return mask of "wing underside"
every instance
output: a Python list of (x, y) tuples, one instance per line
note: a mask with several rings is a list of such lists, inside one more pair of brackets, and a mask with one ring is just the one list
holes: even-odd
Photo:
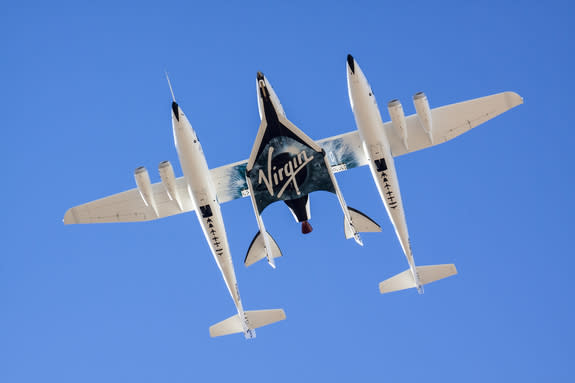
[[(335, 173), (368, 164), (363, 150), (361, 140), (357, 132), (350, 132), (340, 135), (316, 141), (320, 147), (325, 150), (332, 170)], [(235, 199), (245, 197), (250, 195), (245, 177), (248, 160), (244, 160), (231, 164), (212, 169), (210, 171), (212, 179), (217, 190), (218, 202), (223, 203)]]
[[(483, 97), (432, 109), (432, 118), (433, 126), (432, 133), (433, 143), (422, 127), (416, 113), (406, 117), (407, 127), (407, 149), (390, 121), (383, 124), (383, 128), (387, 134), (394, 157), (409, 153), (446, 142), (522, 103), (522, 98), (515, 92), (504, 92), (497, 94)], [(358, 130), (316, 141), (322, 149), (324, 149), (333, 172), (335, 173), (366, 165), (368, 161), (363, 149), (363, 145)], [(218, 200), (222, 203), (238, 198), (250, 196), (245, 177), (246, 168), (248, 160), (244, 160), (228, 165), (212, 169), (211, 175), (217, 190)]]
[[(383, 124), (383, 128), (386, 132), (394, 157), (409, 153), (446, 142), (522, 103), (522, 98), (514, 92), (505, 92), (432, 109), (432, 140), (422, 127), (416, 113), (406, 117), (407, 127), (407, 148), (390, 121)], [(182, 203), (182, 210), (180, 210), (177, 203), (170, 199), (162, 183), (153, 184), (152, 188), (158, 211), (158, 216), (151, 207), (147, 207), (136, 188), (69, 209), (64, 218), (65, 224), (80, 223), (130, 222), (152, 220), (194, 210), (193, 202), (189, 196), (185, 180), (181, 177), (176, 180), (178, 192)], [(339, 172), (366, 165), (368, 161), (365, 155), (358, 130), (320, 140), (316, 142), (325, 152), (333, 172)], [(222, 203), (250, 195), (245, 177), (246, 173), (247, 160), (245, 160), (209, 170), (217, 191), (218, 201)]]
[(146, 205), (140, 194), (139, 190), (136, 188), (71, 208), (66, 213), (64, 219), (64, 224), (93, 223), (131, 222), (148, 221), (194, 210), (193, 202), (189, 196), (185, 180), (181, 177), (176, 180), (178, 192), (182, 206), (181, 211), (176, 201), (170, 199), (162, 183), (156, 183), (151, 185), (157, 208), (158, 215), (152, 207)]
[(407, 129), (407, 149), (401, 138), (390, 121), (383, 125), (390, 143), (392, 153), (394, 157), (409, 153), (440, 144), (450, 140), (501, 114), (514, 107), (523, 103), (523, 99), (516, 92), (504, 92), (432, 109), (432, 132), (433, 142), (420, 124), (418, 116), (414, 114), (406, 117)]

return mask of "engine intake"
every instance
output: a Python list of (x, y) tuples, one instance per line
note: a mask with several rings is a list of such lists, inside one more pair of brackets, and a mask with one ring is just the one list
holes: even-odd
[(155, 211), (156, 216), (159, 216), (156, 203), (154, 197), (150, 180), (149, 175), (145, 167), (141, 166), (136, 169), (134, 174), (136, 183), (141, 196), (146, 206), (150, 207)]
[(407, 138), (407, 126), (403, 109), (400, 100), (394, 99), (388, 103), (388, 110), (394, 127), (397, 132), (401, 138), (406, 149), (408, 149)]
[(170, 200), (175, 201), (181, 211), (183, 211), (181, 201), (177, 189), (176, 179), (174, 173), (172, 165), (169, 161), (164, 161), (159, 164), (159, 171), (161, 179)]
[(413, 96), (413, 100), (417, 115), (421, 125), (424, 130), (428, 135), (433, 144), (432, 123), (432, 115), (426, 95), (422, 92), (418, 92)]

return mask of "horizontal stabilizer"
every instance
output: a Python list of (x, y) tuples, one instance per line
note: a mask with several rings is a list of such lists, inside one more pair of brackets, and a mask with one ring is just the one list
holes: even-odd
[[(266, 253), (264, 237), (262, 236), (260, 231), (258, 231), (251, 243), (244, 261), (245, 267), (249, 266), (258, 261), (266, 257)], [(273, 238), (269, 233), (265, 233), (268, 237), (268, 242), (271, 247), (272, 258), (282, 257), (281, 251), (275, 240)]]
[[(380, 226), (373, 220), (358, 210), (355, 209), (348, 206), (349, 213), (352, 221), (355, 228), (358, 232), (381, 232), (382, 230)], [(349, 225), (344, 221), (346, 239), (354, 238), (354, 234), (351, 229)]]
[(245, 324), (246, 328), (245, 331), (238, 313), (214, 325), (209, 328), (210, 336), (214, 337), (244, 332), (246, 333), (246, 338), (251, 338), (255, 337), (255, 333), (254, 329), (262, 327), (285, 319), (286, 317), (285, 312), (281, 309), (273, 309), (269, 310), (262, 310), (244, 311), (247, 320)]
[[(415, 268), (418, 275), (420, 283), (423, 285), (451, 276), (457, 274), (457, 271), (454, 264), (444, 264), (440, 265), (420, 266)], [(407, 270), (384, 281), (379, 284), (380, 292), (385, 293), (411, 288), (417, 287), (410, 268)]]

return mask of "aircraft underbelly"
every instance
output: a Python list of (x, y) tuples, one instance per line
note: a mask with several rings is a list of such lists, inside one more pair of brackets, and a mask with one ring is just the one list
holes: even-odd
[(209, 169), (200, 145), (191, 134), (183, 134), (177, 142), (183, 147), (178, 148), (182, 170), (187, 181), (190, 194), (195, 206), (195, 210), (203, 232), (215, 260), (221, 272), (227, 287), (236, 304), (241, 308), (241, 302), (230, 251), (220, 206), (217, 201), (216, 192), (210, 174)]
[(373, 111), (366, 111), (360, 115), (358, 123), (360, 134), (364, 143), (364, 150), (369, 160), (369, 166), (374, 180), (389, 217), (393, 225), (403, 250), (407, 257), (411, 259), (411, 251), (407, 227), (398, 179), (393, 156), (391, 152), (389, 142), (381, 125), (381, 117)]

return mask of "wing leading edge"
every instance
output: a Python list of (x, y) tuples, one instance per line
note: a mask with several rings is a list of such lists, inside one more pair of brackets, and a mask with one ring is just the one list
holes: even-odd
[[(523, 99), (516, 92), (504, 92), (432, 109), (433, 128), (432, 133), (433, 142), (421, 126), (416, 113), (406, 117), (407, 129), (407, 149), (401, 138), (394, 129), (391, 121), (383, 124), (390, 142), (392, 154), (395, 157), (437, 145), (450, 140), (522, 103)], [(137, 188), (71, 208), (65, 213), (64, 224), (88, 223), (127, 222), (148, 221), (194, 210), (184, 178), (180, 177), (176, 181), (179, 194), (182, 201), (182, 210), (169, 197), (161, 183), (151, 184), (158, 210), (158, 215), (144, 203)], [(367, 161), (358, 131), (345, 133), (316, 141), (326, 153), (333, 172), (339, 172), (366, 165)], [(218, 202), (223, 203), (250, 195), (245, 176), (248, 159), (209, 170), (217, 192)]]
[(515, 107), (523, 103), (523, 99), (516, 92), (504, 92), (492, 95), (431, 109), (433, 126), (432, 130), (433, 144), (422, 127), (416, 114), (411, 115), (406, 117), (407, 129), (407, 149), (390, 121), (383, 124), (391, 146), (391, 150), (394, 157), (409, 153), (446, 142)]
[[(448, 141), (505, 112), (510, 109), (523, 103), (523, 99), (516, 92), (504, 92), (432, 109), (433, 128), (432, 133), (433, 142), (422, 127), (416, 114), (406, 116), (407, 130), (407, 149), (402, 139), (395, 130), (391, 121), (384, 123), (383, 126), (389, 139), (393, 156), (395, 157), (437, 145)], [(331, 167), (334, 173), (339, 172), (366, 165), (368, 163), (358, 130), (316, 141), (326, 153)], [(244, 160), (210, 170), (213, 182), (216, 187), (219, 202), (223, 203), (235, 199), (249, 196), (245, 175), (248, 160)]]
[(175, 179), (182, 206), (181, 211), (176, 201), (170, 199), (162, 183), (160, 182), (151, 185), (158, 212), (157, 215), (151, 206), (146, 205), (137, 188), (126, 191), (71, 208), (65, 213), (64, 220), (64, 224), (97, 223), (129, 222), (148, 221), (194, 210), (193, 202), (189, 196), (186, 183), (183, 177)]
[[(360, 137), (357, 131), (355, 131), (316, 141), (320, 147), (325, 150), (332, 170), (335, 173), (362, 166), (367, 164), (367, 159), (363, 151)], [(216, 168), (210, 170), (212, 179), (217, 190), (218, 202), (223, 203), (235, 199), (245, 197), (250, 195), (245, 177), (248, 160), (244, 160), (235, 163), (226, 165)]]

